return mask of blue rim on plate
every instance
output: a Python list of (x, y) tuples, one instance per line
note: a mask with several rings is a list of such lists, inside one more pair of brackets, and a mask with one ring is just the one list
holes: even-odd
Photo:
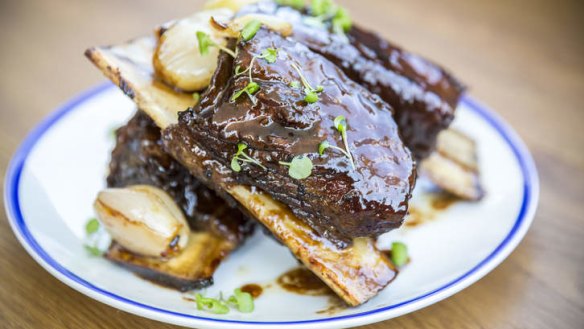
[(85, 102), (113, 88), (113, 84), (105, 83), (83, 93), (64, 105), (41, 122), (26, 138), (14, 155), (7, 170), (4, 193), (6, 209), (11, 226), (20, 241), (31, 256), (45, 268), (66, 284), (79, 291), (86, 294), (93, 292), (92, 296), (109, 305), (113, 301), (125, 304), (122, 309), (132, 313), (142, 315), (137, 309), (185, 319), (237, 325), (298, 325), (354, 319), (376, 314), (382, 316), (382, 313), (408, 306), (408, 313), (431, 304), (430, 298), (435, 302), (448, 297), (475, 282), (495, 267), (510, 254), (526, 233), (534, 216), (539, 196), (539, 181), (534, 162), (525, 145), (512, 129), (496, 114), (467, 95), (461, 101), (471, 110), (480, 116), (496, 130), (510, 147), (519, 164), (523, 177), (523, 199), (517, 218), (512, 228), (498, 246), (484, 259), (466, 273), (437, 289), (406, 301), (373, 310), (348, 315), (319, 319), (295, 321), (266, 321), (266, 322), (219, 319), (175, 312), (151, 306), (123, 297), (102, 289), (79, 277), (57, 262), (42, 248), (31, 234), (23, 217), (19, 201), (19, 185), (22, 171), (28, 156), (38, 140), (57, 122)]

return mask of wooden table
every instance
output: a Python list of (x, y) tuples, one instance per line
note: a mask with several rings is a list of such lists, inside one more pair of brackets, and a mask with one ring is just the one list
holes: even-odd
[[(522, 243), (504, 263), (476, 284), (449, 299), (414, 313), (365, 328), (584, 328), (584, 108), (582, 101), (584, 94), (584, 1), (500, 0), (483, 1), (445, 0), (386, 1), (382, 0), (345, 1), (356, 20), (405, 46), (446, 65), (471, 87), (472, 94), (494, 108), (517, 129), (532, 151), (538, 166), (542, 186), (540, 206), (533, 226)], [(79, 92), (104, 80), (81, 54), (90, 45), (116, 43), (148, 32), (158, 23), (193, 12), (201, 1), (76, 1), (55, 0), (51, 1), (0, 1), (0, 171), (4, 172), (10, 157), (27, 132), (40, 120), (57, 106)], [(0, 328), (169, 328), (173, 327), (122, 312), (95, 301), (65, 286), (46, 272), (29, 257), (13, 236), (2, 210), (0, 224)]]

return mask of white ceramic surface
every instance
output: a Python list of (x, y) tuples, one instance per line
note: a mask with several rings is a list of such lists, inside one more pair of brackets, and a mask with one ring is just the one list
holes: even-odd
[[(117, 308), (160, 321), (198, 328), (256, 328), (260, 327), (329, 328), (349, 327), (389, 319), (435, 303), (463, 289), (481, 278), (501, 262), (518, 244), (531, 224), (537, 203), (539, 189), (536, 171), (531, 157), (521, 141), (498, 117), (468, 97), (460, 104), (454, 126), (478, 140), (481, 172), (487, 195), (480, 203), (457, 203), (419, 227), (400, 229), (382, 237), (380, 245), (388, 245), (394, 240), (404, 241), (409, 247), (412, 261), (384, 291), (364, 305), (333, 314), (316, 312), (327, 308), (329, 298), (302, 296), (286, 292), (273, 285), (256, 302), (256, 310), (249, 315), (233, 311), (226, 315), (215, 315), (198, 311), (193, 303), (183, 300), (180, 293), (151, 284), (101, 258), (89, 257), (83, 246), (84, 224), (93, 214), (91, 205), (96, 194), (104, 185), (109, 153), (113, 143), (112, 129), (124, 123), (134, 112), (134, 104), (114, 87), (108, 84), (89, 91), (63, 107), (38, 126), (24, 142), (13, 158), (6, 176), (5, 202), (9, 219), (15, 234), (31, 256), (53, 275), (73, 288), (93, 298)], [(215, 276), (215, 284), (205, 292), (214, 297), (221, 291), (228, 293), (245, 283), (267, 284), (297, 264), (287, 249), (261, 234), (257, 234), (219, 266)], [(424, 204), (427, 184), (421, 180), (416, 189), (414, 205)]]

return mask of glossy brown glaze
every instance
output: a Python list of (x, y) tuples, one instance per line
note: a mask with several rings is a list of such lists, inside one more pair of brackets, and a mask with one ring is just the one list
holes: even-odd
[(298, 267), (290, 270), (278, 277), (277, 282), (279, 286), (288, 291), (299, 294), (316, 296), (333, 294), (329, 287), (325, 284), (318, 277), (305, 267)]
[(244, 7), (238, 15), (257, 13), (275, 15), (292, 23), (294, 27), (292, 38), (306, 45), (312, 50), (321, 54), (341, 68), (352, 79), (356, 81), (372, 92), (377, 94), (394, 108), (397, 122), (404, 141), (418, 159), (426, 158), (434, 148), (438, 133), (449, 126), (454, 117), (454, 111), (464, 88), (459, 82), (442, 68), (421, 57), (408, 52), (388, 42), (376, 34), (364, 30), (355, 25), (346, 36), (330, 33), (327, 24), (321, 27), (306, 23), (305, 16), (300, 12), (288, 7), (278, 7), (274, 2), (261, 2)]
[[(200, 106), (180, 114), (178, 126), (215, 159), (228, 167), (240, 141), (250, 146), (246, 152), (268, 169), (246, 163), (240, 173), (233, 173), (232, 177), (236, 182), (259, 187), (290, 207), (297, 216), (305, 220), (320, 234), (342, 245), (356, 237), (376, 236), (399, 226), (407, 211), (407, 205), (415, 178), (415, 166), (409, 151), (402, 143), (389, 106), (378, 97), (350, 79), (335, 65), (302, 45), (262, 28), (250, 42), (239, 42), (235, 61), (224, 54), (220, 59), (219, 66), (208, 92), (203, 95)], [(248, 74), (234, 75), (235, 67), (248, 68), (253, 57), (268, 48), (279, 48), (277, 62), (272, 65), (261, 59), (255, 60), (251, 71), (253, 80), (261, 86), (252, 99), (245, 94), (232, 102), (231, 97), (249, 82)], [(348, 125), (348, 143), (357, 169), (352, 169), (348, 157), (331, 148), (319, 157), (318, 146), (323, 141), (344, 149), (340, 133), (334, 128), (333, 121), (339, 115), (346, 117)], [(288, 162), (300, 155), (309, 156), (314, 164), (312, 175), (304, 180), (293, 179), (288, 174), (288, 168), (279, 164), (280, 161)], [(300, 82), (300, 76), (292, 64), (300, 68), (307, 81), (314, 87), (323, 86), (318, 102), (310, 104), (304, 101), (304, 89), (289, 86), (293, 82)]]
[(242, 292), (244, 292), (248, 293), (255, 299), (259, 297), (263, 292), (263, 287), (257, 284), (247, 284), (240, 287), (240, 288)]
[(241, 242), (251, 232), (252, 222), (246, 219), (241, 212), (229, 206), (211, 190), (202, 184), (181, 165), (163, 150), (160, 130), (149, 117), (142, 112), (138, 112), (126, 125), (116, 131), (116, 145), (112, 153), (110, 165), (110, 172), (107, 178), (108, 187), (122, 187), (130, 185), (143, 184), (151, 185), (161, 188), (171, 196), (183, 211), (192, 229), (210, 231), (237, 244)]

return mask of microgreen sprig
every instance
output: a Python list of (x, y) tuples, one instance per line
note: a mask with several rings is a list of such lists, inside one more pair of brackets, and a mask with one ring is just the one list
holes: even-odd
[(241, 31), (241, 37), (244, 41), (248, 41), (252, 39), (256, 34), (259, 30), (262, 24), (259, 20), (254, 19), (247, 23)]
[(230, 310), (229, 306), (237, 308), (239, 312), (246, 313), (254, 312), (254, 304), (253, 297), (249, 293), (241, 291), (238, 287), (231, 296), (225, 301), (221, 292), (219, 298), (215, 298), (207, 297), (200, 293), (195, 293), (194, 299), (187, 297), (183, 297), (187, 300), (195, 302), (198, 310), (202, 310), (216, 314), (227, 314)]
[(196, 34), (198, 42), (199, 47), (199, 51), (202, 56), (207, 55), (210, 47), (216, 47), (221, 50), (227, 53), (235, 59), (236, 55), (234, 51), (228, 48), (214, 42), (208, 34), (202, 31), (197, 31)]
[(297, 179), (304, 179), (310, 176), (313, 168), (313, 164), (311, 160), (306, 156), (300, 155), (293, 158), (291, 162), (286, 162), (280, 161), (279, 164), (289, 167), (288, 173), (290, 177)]
[(325, 28), (325, 21), (330, 20), (333, 32), (340, 35), (343, 35), (351, 29), (352, 23), (350, 16), (347, 10), (337, 4), (332, 0), (312, 0), (310, 8), (311, 17), (305, 17), (304, 22), (309, 25), (319, 28)]
[(353, 170), (355, 169), (355, 165), (351, 153), (349, 149), (346, 131), (347, 131), (347, 125), (345, 117), (341, 115), (335, 118), (333, 123), (336, 130), (340, 132), (345, 146), (345, 150), (342, 149), (336, 146), (331, 145), (328, 141), (324, 141), (319, 144), (318, 152), (322, 156), (326, 150), (326, 149), (330, 148), (335, 149), (343, 153), (350, 161)]
[(394, 264), (398, 267), (400, 267), (404, 265), (408, 262), (409, 259), (407, 246), (404, 243), (400, 242), (394, 242), (392, 243), (391, 252), (391, 259)]
[(99, 256), (103, 253), (98, 247), (98, 238), (99, 240), (98, 234), (100, 230), (100, 225), (99, 221), (95, 218), (91, 218), (85, 225), (85, 231), (88, 243), (84, 244), (85, 249), (93, 256)]
[(276, 3), (283, 6), (288, 6), (293, 8), (299, 10), (303, 9), (305, 5), (305, 1), (303, 0), (276, 0)]
[(244, 143), (239, 143), (237, 144), (238, 150), (231, 160), (231, 169), (236, 172), (240, 172), (241, 170), (241, 166), (239, 162), (246, 163), (251, 163), (256, 165), (260, 167), (265, 170), (267, 168), (266, 167), (262, 165), (259, 161), (251, 157), (244, 152), (247, 148), (248, 146)]
[(239, 288), (234, 290), (234, 294), (227, 299), (227, 303), (236, 307), (240, 312), (245, 313), (249, 313), (253, 312), (254, 308), (254, 304), (252, 295), (250, 293), (244, 292)]
[(206, 297), (199, 293), (195, 294), (195, 300), (198, 310), (204, 310), (216, 314), (226, 314), (229, 312), (229, 308), (223, 300), (214, 298)]
[(253, 81), (252, 73), (252, 69), (255, 59), (264, 59), (268, 64), (272, 64), (276, 62), (278, 54), (278, 49), (274, 48), (267, 48), (262, 51), (260, 55), (254, 55), (250, 61), (250, 64), (246, 70), (240, 72), (240, 68), (238, 65), (235, 69), (235, 75), (245, 74), (247, 72), (249, 76), (249, 81), (247, 85), (242, 89), (238, 91), (231, 97), (231, 101), (234, 101), (240, 97), (245, 92), (255, 105), (256, 99), (252, 96), (261, 88), (258, 84)]
[[(302, 83), (304, 87), (305, 96), (304, 100), (308, 103), (311, 104), (316, 102), (320, 99), (318, 94), (322, 92), (325, 88), (323, 86), (319, 85), (315, 88), (312, 87), (312, 86), (307, 80), (301, 70), (299, 66), (294, 63), (290, 64), (296, 71), (299, 75)], [(290, 85), (292, 86), (292, 82)], [(298, 84), (295, 85), (298, 86)]]

